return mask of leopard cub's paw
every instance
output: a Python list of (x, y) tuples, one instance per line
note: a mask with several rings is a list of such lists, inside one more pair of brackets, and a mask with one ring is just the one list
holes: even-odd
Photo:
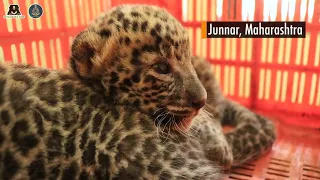
[(232, 151), (228, 144), (226, 143), (219, 142), (213, 146), (210, 147), (212, 148), (207, 149), (207, 154), (211, 160), (219, 164), (223, 170), (228, 170), (231, 168), (233, 161), (233, 156)]

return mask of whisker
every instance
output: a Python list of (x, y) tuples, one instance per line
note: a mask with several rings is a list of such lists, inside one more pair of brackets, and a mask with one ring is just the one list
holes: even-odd
[[(172, 125), (175, 126), (175, 116), (173, 113), (172, 117), (172, 121), (171, 119), (170, 124), (169, 131), (170, 129), (172, 126)], [(176, 138), (176, 134), (175, 133), (171, 134), (173, 133), (169, 134), (171, 138), (175, 140), (175, 141), (179, 141), (180, 140)]]
[(174, 121), (174, 126), (180, 135), (184, 136), (179, 127), (177, 123), (175, 122)]
[[(184, 131), (187, 136), (190, 137), (195, 138), (195, 136), (194, 136), (190, 133)], [(192, 126), (190, 126), (190, 130), (188, 131), (193, 130), (194, 130)], [(183, 122), (186, 127), (187, 125), (183, 120), (182, 124)]]
[(182, 130), (178, 124), (176, 124), (176, 125), (179, 130), (179, 131), (183, 136), (188, 137), (188, 135)]
[(168, 111), (164, 116), (163, 114), (163, 116), (160, 120), (160, 125), (164, 119), (165, 120), (169, 113)]
[(167, 113), (164, 111), (162, 112), (157, 116), (155, 120), (157, 121), (158, 118), (165, 115)]
[[(158, 138), (159, 137), (163, 137), (162, 133), (163, 134), (161, 126), (161, 121), (158, 121), (159, 118), (164, 118), (162, 117), (166, 115), (166, 111), (163, 111), (158, 115), (157, 116), (154, 120), (154, 123), (156, 127), (157, 131)], [(163, 107), (158, 109), (152, 114), (154, 115), (161, 110), (162, 110), (165, 108)], [(160, 129), (160, 133), (159, 131)]]
[(168, 125), (169, 129), (167, 135), (167, 136), (164, 142), (166, 142), (168, 138), (170, 135), (170, 131), (171, 121), (172, 117), (171, 117), (166, 124), (165, 124), (163, 129), (164, 129), (165, 132), (165, 129), (168, 123), (169, 123), (169, 127)]
[(154, 115), (160, 110), (164, 109), (166, 107), (163, 107), (158, 109), (152, 114)]
[[(159, 116), (154, 120), (158, 122), (158, 124), (156, 124), (160, 127), (159, 128), (161, 127), (162, 120), (163, 122), (164, 117), (162, 117), (159, 121), (158, 119), (160, 116)], [(165, 114), (161, 115), (161, 116), (164, 116), (168, 114), (169, 113)]]

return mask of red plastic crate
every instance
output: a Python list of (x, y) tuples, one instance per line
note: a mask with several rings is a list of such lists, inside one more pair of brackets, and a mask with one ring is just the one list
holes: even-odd
[[(184, 25), (188, 27), (193, 41), (193, 47), (195, 54), (201, 55), (207, 57), (215, 66), (215, 72), (221, 83), (221, 86), (227, 96), (251, 108), (264, 111), (273, 115), (278, 114), (280, 118), (288, 123), (307, 127), (320, 128), (320, 62), (319, 58), (320, 52), (320, 26), (319, 22), (320, 2), (309, 0), (292, 0), (288, 1), (282, 0), (244, 0), (230, 1), (208, 0), (200, 1), (186, 0), (186, 15), (183, 19)], [(283, 38), (261, 39), (263, 38), (233, 39), (201, 39), (200, 25), (201, 21), (216, 21), (214, 20), (229, 21), (306, 21), (307, 31), (305, 39)], [(212, 7), (208, 9), (204, 7)]]
[[(70, 45), (74, 36), (80, 31), (94, 18), (104, 11), (111, 7), (110, 1), (100, 0), (83, 0), (79, 1), (75, 0), (68, 0), (64, 1), (54, 0), (0, 0), (0, 7), (1, 16), (0, 21), (0, 61), (12, 61), (15, 63), (26, 63), (54, 69), (66, 68)], [(9, 4), (18, 4), (21, 12), (25, 17), (24, 19), (4, 19), (2, 16), (6, 14), (8, 10)], [(39, 3), (43, 8), (44, 12), (41, 18), (37, 19), (32, 19), (28, 14), (28, 9), (32, 3)]]
[[(226, 96), (241, 103), (246, 106), (270, 117), (276, 123), (278, 130), (278, 138), (270, 153), (258, 160), (233, 169), (224, 179), (320, 179), (320, 59), (320, 0), (175, 0), (75, 0), (0, 0), (0, 12), (5, 14), (9, 4), (19, 3), (21, 12), (27, 17), (21, 20), (0, 18), (0, 61), (12, 61), (16, 63), (26, 63), (53, 69), (66, 68), (70, 45), (74, 36), (81, 30), (95, 17), (102, 12), (114, 6), (128, 3), (157, 5), (168, 9), (189, 31), (194, 54), (206, 57), (214, 65), (214, 72)], [(307, 34), (305, 39), (263, 39), (259, 38), (237, 39), (201, 39), (201, 33), (200, 26), (202, 21), (280, 21), (284, 20), (307, 21)], [(44, 16), (37, 20), (31, 18), (27, 15), (28, 7), (33, 3), (40, 3), (44, 9)]]

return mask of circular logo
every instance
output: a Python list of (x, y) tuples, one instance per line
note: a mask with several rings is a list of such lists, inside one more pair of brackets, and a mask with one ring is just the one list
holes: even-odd
[(39, 4), (33, 4), (29, 7), (29, 11), (28, 12), (30, 17), (35, 18), (39, 18), (41, 17), (43, 13), (43, 9), (41, 5)]

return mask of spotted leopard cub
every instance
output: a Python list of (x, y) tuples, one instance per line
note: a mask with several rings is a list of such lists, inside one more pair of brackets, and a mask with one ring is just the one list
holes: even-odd
[[(268, 122), (259, 116), (251, 116), (251, 112), (222, 98), (212, 79), (206, 74), (202, 75), (201, 65), (206, 66), (205, 62), (192, 60), (187, 32), (177, 20), (166, 11), (155, 6), (137, 5), (126, 5), (114, 8), (99, 17), (85, 30), (76, 37), (72, 46), (72, 54), (70, 58), (71, 71), (56, 71), (21, 65), (0, 65), (0, 179), (221, 179), (220, 165), (227, 166), (245, 154), (242, 147), (248, 147), (251, 156), (257, 149), (259, 153), (271, 144), (270, 138), (261, 142), (261, 137), (266, 138)], [(222, 135), (220, 119), (225, 119), (239, 124), (233, 133)], [(253, 143), (251, 136), (254, 136), (257, 143)], [(239, 135), (241, 141), (237, 141)]]
[(195, 115), (204, 113), (200, 110), (204, 105), (207, 97), (206, 91), (199, 80), (191, 62), (188, 34), (178, 21), (166, 11), (155, 6), (127, 5), (114, 8), (97, 19), (75, 38), (70, 59), (71, 71), (56, 71), (21, 65), (0, 65), (0, 179), (221, 179), (219, 166), (207, 156), (198, 138), (186, 134)]

